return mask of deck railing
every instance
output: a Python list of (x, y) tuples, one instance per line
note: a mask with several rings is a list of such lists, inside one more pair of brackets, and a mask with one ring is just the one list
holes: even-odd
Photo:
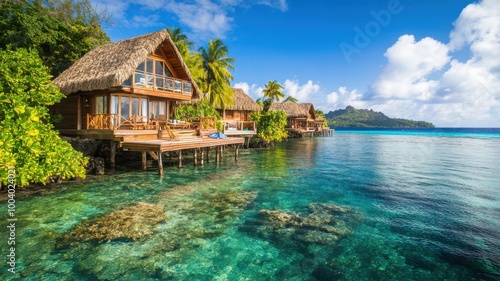
[(155, 90), (172, 92), (177, 93), (184, 95), (192, 95), (192, 84), (188, 81), (166, 76), (158, 75), (136, 71), (131, 78), (125, 81), (122, 86), (127, 87), (131, 87), (146, 88)]
[(189, 121), (192, 125), (191, 125), (193, 128), (205, 130), (214, 129), (218, 128), (217, 127), (217, 118), (213, 116), (209, 116), (205, 117), (191, 117)]
[(116, 114), (87, 114), (87, 124), (86, 128), (87, 130), (92, 129), (105, 129), (114, 130), (116, 125), (118, 124), (118, 115)]
[(256, 132), (256, 125), (254, 121), (229, 121), (225, 120), (224, 123), (224, 132), (244, 131), (251, 131)]

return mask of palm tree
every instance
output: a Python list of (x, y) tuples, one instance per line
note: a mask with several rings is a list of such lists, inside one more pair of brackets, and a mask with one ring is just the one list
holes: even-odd
[(233, 64), (236, 60), (233, 58), (228, 56), (228, 49), (219, 38), (215, 40), (210, 40), (208, 44), (208, 50), (201, 46), (199, 49), (203, 65), (204, 75), (205, 80), (203, 92), (205, 93), (206, 97), (212, 105), (218, 104), (223, 108), (228, 105), (232, 105), (233, 103), (234, 93), (230, 86), (230, 82), (232, 81), (233, 77), (230, 70), (234, 70)]
[(188, 67), (193, 78), (200, 89), (203, 89), (205, 80), (204, 77), (204, 73), (202, 61), (200, 53), (195, 51), (191, 51), (190, 48), (194, 47), (194, 43), (188, 39), (188, 37), (182, 32), (181, 28), (175, 27), (168, 27), (166, 30), (179, 51), (184, 61)]
[(187, 37), (182, 31), (181, 28), (177, 27), (169, 27), (166, 29), (170, 36), (172, 40), (175, 44), (177, 48), (181, 53), (183, 57), (189, 52), (189, 48), (195, 47), (194, 46), (194, 42), (190, 41)]
[(292, 102), (297, 103), (298, 101), (297, 99), (291, 96), (288, 96), (287, 98), (282, 101), (285, 102)]
[(262, 91), (264, 95), (264, 98), (268, 98), (271, 102), (275, 100), (279, 102), (280, 98), (284, 98), (285, 94), (282, 92), (283, 86), (279, 84), (275, 79), (274, 81), (270, 81), (265, 85), (265, 89)]

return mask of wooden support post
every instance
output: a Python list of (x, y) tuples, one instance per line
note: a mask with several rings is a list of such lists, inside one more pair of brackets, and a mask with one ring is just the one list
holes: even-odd
[(216, 146), (215, 148), (215, 152), (216, 164), (219, 164), (220, 156), (220, 152), (219, 154), (220, 147)]
[(160, 150), (158, 153), (158, 172), (160, 176), (163, 176), (164, 173), (163, 168), (162, 153)]
[(178, 167), (181, 168), (182, 166), (182, 150), (179, 150), (178, 153)]
[(224, 150), (224, 146), (220, 146), (220, 154), (221, 160), (223, 158)]
[(116, 164), (115, 159), (116, 152), (116, 148), (114, 140), (111, 140), (110, 143), (110, 164), (111, 168), (115, 168)]
[(239, 144), (236, 144), (235, 147), (235, 162), (239, 161), (238, 160), (238, 154)]
[(147, 170), (147, 152), (143, 151), (142, 154), (142, 168), (143, 170)]
[(202, 167), (204, 164), (204, 151), (202, 147), (200, 150), (201, 155), (200, 158), (200, 163)]
[(207, 158), (206, 159), (208, 164), (210, 161), (210, 147), (207, 147)]
[(197, 166), (197, 149), (195, 148), (193, 153), (194, 159), (194, 166)]

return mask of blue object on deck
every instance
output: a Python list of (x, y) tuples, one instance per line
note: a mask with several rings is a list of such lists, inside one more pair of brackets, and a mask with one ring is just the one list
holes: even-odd
[(217, 132), (219, 133), (213, 133), (209, 135), (210, 138), (223, 139), (228, 137), (225, 134), (221, 133)]

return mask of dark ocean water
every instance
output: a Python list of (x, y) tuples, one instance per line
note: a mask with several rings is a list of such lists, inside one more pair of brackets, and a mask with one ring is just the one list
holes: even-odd
[[(16, 232), (17, 275), (9, 273), (5, 262), (0, 276), (2, 280), (189, 280), (500, 280), (500, 129), (424, 129), (420, 130), (337, 130), (332, 137), (291, 140), (269, 149), (240, 151), (239, 161), (235, 164), (231, 153), (226, 153), (223, 163), (217, 166), (212, 162), (204, 167), (189, 167), (189, 158), (184, 168), (168, 167), (162, 180), (153, 171), (119, 171), (105, 176), (64, 184), (56, 193), (19, 200), (16, 204), (18, 221)], [(163, 206), (169, 219), (155, 227), (151, 234), (135, 241), (117, 240), (106, 242), (80, 242), (61, 248), (56, 247), (63, 237), (83, 221), (95, 219), (140, 202), (146, 202)], [(278, 227), (268, 224), (262, 214), (269, 211), (293, 218), (294, 214), (301, 218)], [(2, 202), (0, 219), (2, 257), (6, 256), (7, 204)], [(332, 206), (342, 206), (346, 212), (340, 212)]]

